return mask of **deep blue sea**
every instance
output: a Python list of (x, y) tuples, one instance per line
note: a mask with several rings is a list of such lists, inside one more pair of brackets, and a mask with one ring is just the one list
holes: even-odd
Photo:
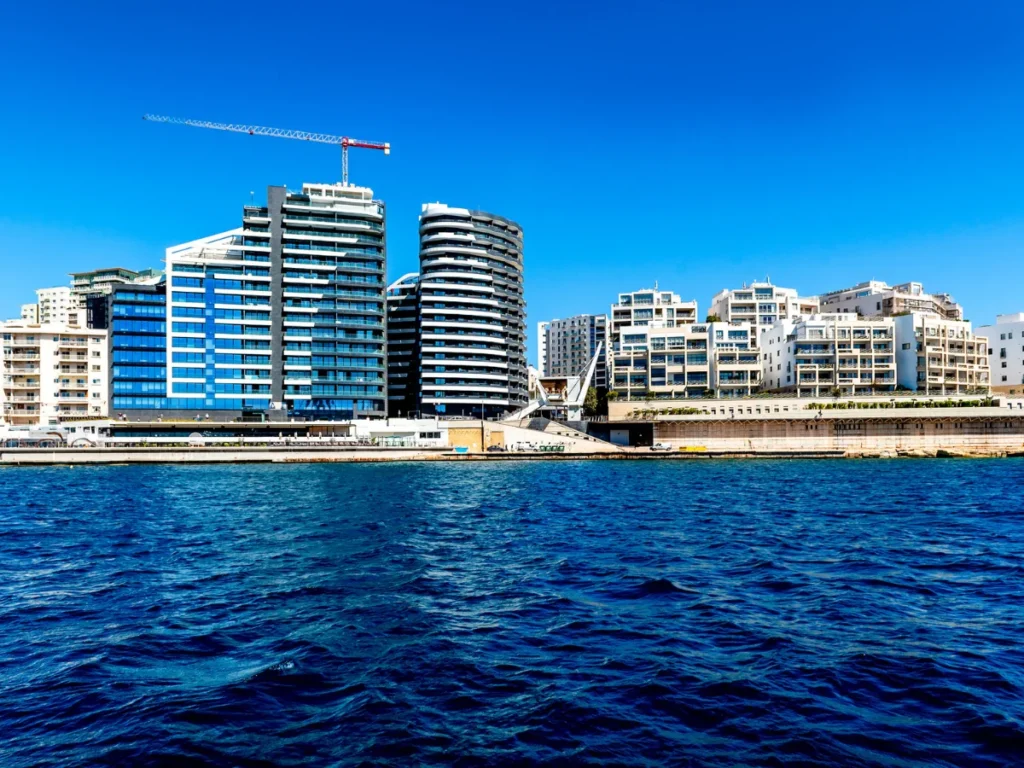
[(1024, 462), (1013, 460), (527, 462), (0, 469), (0, 766), (226, 766), (458, 764), (985, 766), (1024, 764)]

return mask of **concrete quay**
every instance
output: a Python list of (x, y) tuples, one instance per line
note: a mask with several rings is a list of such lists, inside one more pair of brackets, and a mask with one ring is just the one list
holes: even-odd
[(1004, 448), (973, 445), (934, 447), (831, 448), (788, 445), (718, 448), (686, 448), (669, 451), (653, 451), (648, 448), (625, 449), (617, 452), (569, 453), (532, 452), (474, 453), (457, 453), (452, 449), (421, 449), (239, 448), (173, 448), (92, 449), (70, 448), (48, 449), (6, 449), (0, 452), (0, 467), (133, 465), (152, 464), (268, 464), (420, 462), (427, 461), (472, 462), (612, 460), (617, 461), (691, 461), (725, 459), (762, 459), (971, 458), (1024, 457), (1024, 443)]

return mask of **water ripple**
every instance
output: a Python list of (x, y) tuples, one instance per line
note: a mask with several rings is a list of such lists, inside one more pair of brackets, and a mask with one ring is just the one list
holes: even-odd
[(213, 766), (438, 764), (978, 766), (1024, 765), (1024, 594), (1024, 465), (1014, 461), (903, 461), (881, 462), (600, 462), (222, 467), (0, 468), (0, 764), (5, 766), (94, 765)]

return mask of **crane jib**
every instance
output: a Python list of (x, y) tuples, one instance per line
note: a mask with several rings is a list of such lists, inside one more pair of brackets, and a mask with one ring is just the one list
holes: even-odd
[(274, 137), (298, 139), (320, 143), (340, 145), (342, 149), (343, 160), (342, 167), (343, 181), (347, 186), (347, 150), (350, 146), (360, 148), (382, 150), (386, 155), (390, 155), (390, 143), (361, 141), (339, 136), (286, 129), (243, 125), (216, 123), (214, 122), (147, 114), (142, 119), (149, 121), (192, 126), (196, 127)]

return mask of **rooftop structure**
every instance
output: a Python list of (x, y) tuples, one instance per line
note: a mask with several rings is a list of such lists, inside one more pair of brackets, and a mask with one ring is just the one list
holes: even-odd
[(158, 280), (163, 273), (159, 270), (151, 269), (137, 271), (121, 267), (112, 267), (82, 272), (70, 273), (71, 281), (71, 292), (76, 295), (86, 297), (96, 295), (108, 295), (114, 286), (140, 282), (152, 282)]
[(929, 314), (952, 320), (963, 320), (963, 308), (948, 294), (930, 294), (925, 292), (921, 283), (911, 282), (891, 286), (881, 281), (871, 280), (852, 287), (820, 294), (821, 313), (855, 314), (865, 317), (894, 316), (910, 312)]

